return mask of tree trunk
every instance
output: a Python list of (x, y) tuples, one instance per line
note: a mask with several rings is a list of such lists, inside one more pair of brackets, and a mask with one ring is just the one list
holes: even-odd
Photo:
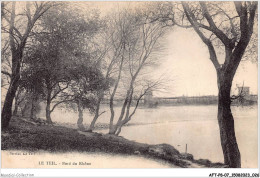
[(88, 129), (87, 130), (88, 132), (92, 132), (94, 128), (96, 122), (99, 116), (99, 114), (100, 104), (102, 99), (100, 96), (97, 103), (97, 109), (96, 107), (95, 115)]
[(111, 113), (109, 127), (109, 134), (114, 134), (116, 129), (113, 124), (114, 118), (114, 107), (113, 109), (114, 105), (113, 107), (114, 103), (113, 104), (114, 100), (114, 97), (116, 93), (119, 83), (119, 82), (121, 78), (121, 74), (124, 61), (124, 55), (122, 55), (122, 57), (121, 62), (119, 67), (119, 71), (116, 83), (110, 98), (110, 111)]
[(233, 77), (231, 77), (227, 75), (218, 74), (218, 85), (219, 89), (218, 102), (218, 120), (220, 132), (221, 144), (223, 152), (224, 158), (224, 163), (228, 165), (233, 168), (240, 168), (241, 166), (241, 159), (239, 149), (237, 143), (235, 134), (234, 121), (233, 116), (231, 110), (231, 102), (230, 95)]
[(15, 116), (17, 116), (18, 112), (18, 98), (16, 98), (15, 101), (15, 105), (14, 110), (12, 115)]
[(21, 115), (22, 117), (26, 117), (27, 112), (28, 108), (28, 102), (26, 102), (24, 107), (22, 108)]
[(127, 117), (119, 123), (118, 124), (117, 129), (115, 133), (115, 135), (119, 135), (121, 132), (122, 127), (130, 121), (132, 116), (133, 116), (133, 115), (135, 111), (133, 111), (133, 113), (129, 116)]
[(36, 108), (35, 103), (37, 99), (37, 95), (36, 97), (34, 93), (32, 95), (31, 107), (30, 118), (33, 120), (37, 119), (36, 118), (36, 112), (35, 114)]
[[(125, 113), (125, 110), (128, 102), (128, 98), (126, 98), (123, 104), (119, 118), (117, 122), (114, 126), (110, 127), (113, 129), (109, 130), (109, 134), (116, 134), (118, 127), (119, 127)], [(127, 97), (129, 93), (127, 91)]]
[(117, 128), (114, 134), (118, 136), (121, 132), (121, 129), (124, 124), (123, 120), (122, 122), (121, 120), (117, 125), (117, 127), (115, 128)]
[(15, 12), (15, 2), (12, 3), (12, 8), (10, 22), (9, 36), (10, 42), (10, 46), (12, 54), (12, 72), (11, 76), (10, 83), (5, 99), (2, 111), (1, 118), (1, 127), (2, 129), (6, 129), (9, 125), (12, 115), (12, 108), (13, 100), (15, 96), (18, 87), (18, 83), (20, 78), (20, 61), (22, 58), (22, 49), (24, 48), (15, 47), (15, 42), (13, 36), (13, 30), (14, 30), (12, 26), (14, 26)]
[(18, 109), (21, 102), (23, 98), (19, 98), (21, 97), (22, 89), (17, 89), (17, 92), (15, 98), (14, 110), (12, 114), (13, 116), (17, 116), (18, 114)]
[(115, 132), (115, 131), (114, 128), (115, 130), (113, 123), (114, 117), (115, 113), (114, 115), (113, 103), (113, 99), (111, 97), (110, 102), (110, 110), (111, 114), (110, 117), (109, 130), (109, 134), (114, 134)]
[(1, 116), (1, 127), (2, 129), (6, 129), (9, 125), (10, 119), (11, 121), (12, 113), (12, 109), (13, 101), (15, 97), (15, 94), (17, 90), (19, 84), (18, 83), (20, 78), (20, 65), (16, 64), (18, 65), (17, 68), (19, 68), (19, 70), (17, 71), (13, 71), (10, 83), (10, 85), (7, 92), (4, 103)]
[(127, 123), (129, 119), (130, 108), (131, 106), (133, 93), (134, 91), (133, 92), (133, 88), (132, 86), (131, 90), (127, 105), (125, 117), (124, 119), (117, 123), (117, 127), (116, 125), (117, 131), (114, 133), (117, 135), (119, 135), (121, 131), (123, 125)]
[(47, 93), (47, 97), (46, 112), (46, 119), (48, 124), (52, 124), (51, 115), (50, 107), (51, 101), (51, 90), (48, 90)]
[(85, 129), (83, 123), (83, 110), (81, 100), (79, 99), (77, 104), (78, 106), (78, 119), (77, 123), (79, 130), (84, 131)]

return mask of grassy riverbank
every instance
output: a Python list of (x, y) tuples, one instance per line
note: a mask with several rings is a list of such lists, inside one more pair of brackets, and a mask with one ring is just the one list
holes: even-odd
[(212, 163), (207, 160), (193, 160), (193, 156), (189, 154), (182, 154), (172, 146), (167, 144), (151, 145), (131, 141), (124, 138), (111, 135), (105, 135), (94, 133), (81, 132), (75, 129), (73, 129), (55, 125), (38, 125), (32, 122), (28, 122), (19, 118), (13, 118), (11, 122), (8, 130), (2, 131), (2, 150), (19, 150), (38, 151), (42, 150), (50, 152), (89, 152), (104, 153), (120, 155), (133, 155), (140, 156), (145, 158), (157, 160), (169, 163), (174, 167), (223, 167), (222, 163)]

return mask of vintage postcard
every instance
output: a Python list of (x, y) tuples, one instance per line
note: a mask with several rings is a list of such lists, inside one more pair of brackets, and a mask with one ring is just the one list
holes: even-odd
[[(189, 2), (185, 1), (103, 1), (56, 1), (1, 1), (1, 163), (1, 168), (83, 168), (214, 168), (258, 168), (258, 9), (258, 2), (218, 1)], [(260, 173), (256, 171), (245, 175), (256, 177)], [(239, 177), (235, 172), (228, 177)]]

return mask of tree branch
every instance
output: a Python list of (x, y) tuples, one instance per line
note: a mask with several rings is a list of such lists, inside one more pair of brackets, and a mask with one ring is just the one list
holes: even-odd
[(52, 111), (60, 104), (66, 102), (73, 101), (75, 99), (71, 99), (69, 100), (63, 100), (56, 103), (50, 111), (50, 112), (54, 112)]
[(104, 111), (102, 112), (98, 115), (98, 117), (105, 113), (107, 111)]
[(235, 29), (235, 24), (234, 26), (233, 19), (240, 16), (236, 16), (232, 18), (220, 7), (217, 5), (216, 6), (221, 12), (222, 13), (227, 17), (230, 23), (231, 28), (231, 32), (236, 40), (238, 36), (238, 34)]
[(239, 41), (235, 49), (234, 48), (233, 56), (237, 56), (237, 59), (233, 58), (233, 60), (241, 60), (241, 59), (248, 44), (252, 35), (253, 31), (254, 20), (256, 12), (257, 6), (257, 2), (252, 3), (249, 12), (249, 21), (247, 24), (248, 19), (247, 18), (247, 11), (246, 7), (243, 7), (241, 2), (235, 2), (235, 7), (236, 5), (237, 12), (240, 16), (240, 24), (241, 36)]
[(1, 73), (10, 77), (11, 79), (11, 74), (9, 72), (1, 70)]
[(194, 14), (191, 12), (186, 2), (182, 2), (183, 7), (187, 18), (193, 27), (194, 29), (201, 39), (207, 46), (209, 50), (210, 55), (210, 59), (212, 62), (216, 70), (217, 70), (221, 67), (217, 59), (217, 56), (213, 44), (212, 46), (212, 42), (204, 36), (204, 34), (200, 31), (196, 21), (195, 18)]
[(59, 86), (59, 82), (58, 85), (59, 89), (51, 98), (52, 101), (59, 93), (63, 91), (69, 87), (69, 82), (68, 84), (67, 82), (65, 87), (61, 89), (60, 84)]
[[(217, 27), (209, 13), (205, 2), (199, 2), (202, 9), (203, 14), (206, 19), (208, 22), (210, 26), (211, 30), (222, 42), (225, 46), (229, 46), (231, 47), (230, 45), (232, 44), (230, 39), (220, 30)], [(233, 45), (232, 50), (234, 47)]]
[[(12, 25), (13, 23), (12, 22), (12, 18), (10, 21), (4, 14), (3, 18), (8, 22), (10, 26), (12, 26), (13, 30), (17, 33), (16, 37), (17, 35), (21, 40), (22, 36), (18, 29), (13, 25)], [(10, 33), (9, 31), (8, 33)]]

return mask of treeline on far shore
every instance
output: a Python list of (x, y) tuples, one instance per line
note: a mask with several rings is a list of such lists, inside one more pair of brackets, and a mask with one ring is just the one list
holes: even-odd
[[(186, 96), (178, 97), (167, 97), (169, 98), (157, 97), (150, 98), (147, 100), (145, 99), (141, 100), (139, 106), (142, 107), (149, 107), (151, 108), (159, 106), (173, 106), (192, 105), (217, 105), (218, 103), (218, 96), (210, 95), (212, 96), (196, 96), (184, 97)], [(232, 105), (236, 105), (238, 106), (243, 105), (241, 106), (255, 105), (258, 103), (257, 100), (258, 96), (256, 95), (249, 95), (249, 96), (232, 100), (231, 106)], [(121, 106), (123, 101), (119, 99), (115, 101), (115, 106)], [(107, 105), (109, 105), (109, 101), (104, 100), (102, 104)], [(134, 105), (134, 101), (132, 104)]]

